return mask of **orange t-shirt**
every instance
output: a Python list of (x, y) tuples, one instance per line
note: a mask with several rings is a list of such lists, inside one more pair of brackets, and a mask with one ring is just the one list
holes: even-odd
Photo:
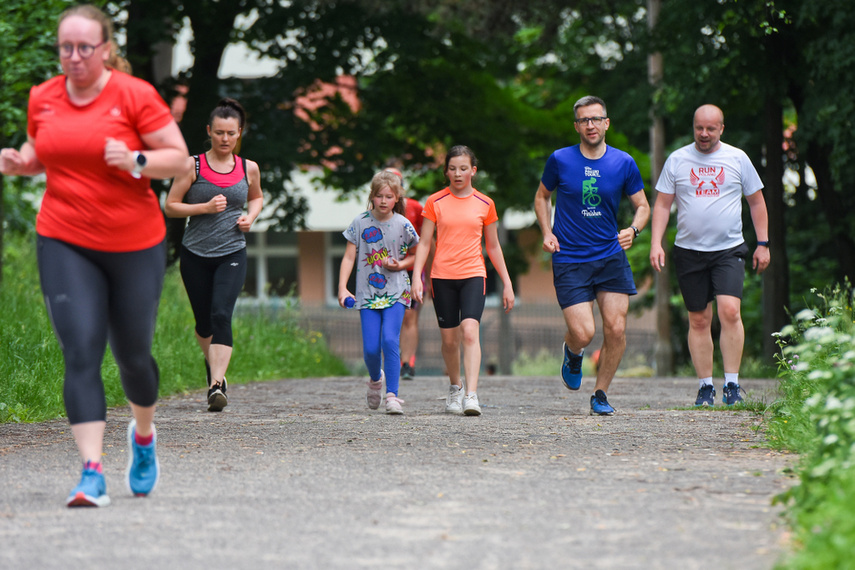
[(498, 216), (493, 200), (474, 189), (472, 194), (464, 198), (456, 197), (448, 187), (428, 197), (422, 215), (436, 224), (436, 250), (431, 270), (431, 277), (442, 279), (462, 279), (487, 276), (482, 250), (483, 227), (498, 221)]
[(145, 149), (141, 136), (164, 127), (172, 120), (169, 109), (154, 88), (145, 81), (114, 70), (102, 92), (92, 103), (81, 107), (70, 103), (65, 86), (65, 76), (57, 76), (31, 89), (28, 111), (28, 133), (34, 139), (36, 155), (46, 170), (47, 184), (36, 226), (38, 234), (90, 249), (111, 252), (139, 251), (160, 243), (165, 238), (165, 225), (158, 198), (151, 189), (148, 178), (133, 178), (130, 173), (107, 165), (104, 160), (104, 148), (108, 137), (124, 141), (131, 150)]

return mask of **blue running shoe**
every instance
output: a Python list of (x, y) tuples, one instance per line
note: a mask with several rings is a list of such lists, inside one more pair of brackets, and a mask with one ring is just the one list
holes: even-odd
[(606, 394), (601, 390), (597, 390), (594, 395), (591, 396), (591, 408), (590, 415), (610, 416), (616, 412), (613, 407), (609, 405)]
[(741, 387), (737, 384), (731, 382), (726, 384), (723, 389), (723, 402), (729, 406), (744, 401), (740, 393)]
[(714, 399), (716, 392), (713, 385), (704, 385), (699, 389), (695, 404), (695, 406), (714, 406)]
[(150, 445), (144, 446), (137, 443), (135, 439), (136, 420), (132, 420), (129, 425), (128, 433), (129, 462), (126, 475), (128, 488), (135, 496), (146, 496), (154, 490), (159, 477), (159, 464), (156, 454), (156, 431), (152, 425), (154, 439)]
[(67, 500), (67, 507), (104, 507), (110, 505), (110, 499), (106, 493), (106, 485), (104, 476), (95, 469), (90, 467), (88, 462), (84, 467), (80, 482), (71, 492)]
[(564, 358), (561, 370), (561, 377), (566, 387), (571, 390), (577, 390), (581, 387), (582, 373), (582, 365), (584, 348), (579, 356), (570, 352), (565, 343), (563, 347), (564, 354)]

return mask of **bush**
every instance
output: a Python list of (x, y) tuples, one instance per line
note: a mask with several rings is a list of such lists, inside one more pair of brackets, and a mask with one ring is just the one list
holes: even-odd
[(836, 287), (824, 294), (813, 290), (819, 300), (818, 307), (799, 312), (791, 324), (778, 333), (781, 399), (774, 408), (774, 414), (769, 421), (768, 435), (777, 443), (802, 454), (799, 470), (799, 483), (777, 499), (789, 505), (789, 514), (798, 541), (804, 548), (787, 565), (792, 568), (840, 568), (850, 566), (855, 546), (855, 526), (850, 509), (855, 501), (855, 363), (853, 312), (848, 282), (845, 287)]

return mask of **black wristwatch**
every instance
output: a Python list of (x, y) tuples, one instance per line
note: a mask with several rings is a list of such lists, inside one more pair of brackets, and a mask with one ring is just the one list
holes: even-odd
[(631, 225), (630, 228), (631, 229), (634, 231), (635, 238), (637, 238), (639, 236), (640, 232), (640, 230), (636, 227), (633, 225)]
[(770, 242), (767, 240), (765, 241), (759, 241), (757, 242), (757, 246), (769, 247)]
[(133, 155), (134, 161), (134, 166), (132, 172), (136, 175), (141, 175), (142, 170), (144, 169), (147, 163), (146, 156), (139, 151), (134, 151)]

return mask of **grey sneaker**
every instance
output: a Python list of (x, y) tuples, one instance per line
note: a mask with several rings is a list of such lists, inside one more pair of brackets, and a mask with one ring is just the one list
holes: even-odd
[(403, 414), (403, 410), (401, 404), (403, 404), (405, 400), (400, 399), (393, 393), (390, 392), (386, 394), (386, 398), (385, 409), (387, 414), (394, 415), (399, 415)]
[(463, 399), (463, 391), (461, 387), (453, 385), (450, 385), (446, 401), (445, 413), (458, 414), (463, 413), (462, 401)]
[(464, 415), (471, 416), (477, 416), (481, 415), (481, 409), (478, 398), (476, 393), (473, 392), (465, 396), (463, 404), (463, 411)]
[(370, 409), (375, 410), (379, 408), (382, 398), (382, 390), (385, 379), (384, 371), (381, 369), (380, 379), (376, 381), (369, 380), (367, 384), (368, 386), (366, 397), (367, 404)]

